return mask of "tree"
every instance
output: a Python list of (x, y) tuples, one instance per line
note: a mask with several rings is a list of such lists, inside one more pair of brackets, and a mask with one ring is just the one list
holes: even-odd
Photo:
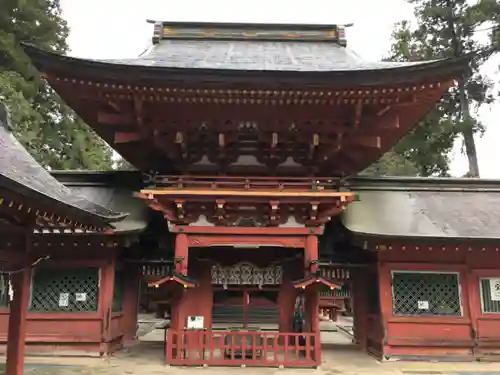
[(20, 46), (21, 41), (32, 43), (41, 48), (63, 54), (69, 50), (66, 41), (68, 30), (66, 23), (61, 16), (61, 12), (58, 0), (40, 0), (36, 1), (4, 0), (0, 6), (0, 96), (10, 110), (14, 132), (20, 141), (42, 166), (53, 169), (110, 169), (112, 164), (111, 157), (112, 151), (58, 96), (46, 83), (41, 80)]
[(118, 170), (135, 170), (137, 169), (133, 166), (127, 161), (121, 157), (116, 161), (116, 162), (113, 169)]
[(451, 57), (455, 58), (478, 51), (477, 58), (472, 61), (466, 75), (458, 78), (458, 85), (447, 93), (436, 108), (406, 137), (392, 150), (414, 165), (422, 176), (437, 175), (444, 176), (448, 174), (448, 156), (457, 137), (461, 136), (469, 164), (468, 177), (480, 177), (474, 135), (483, 131), (482, 125), (474, 116), (474, 112), (480, 105), (491, 102), (493, 98), (490, 93), (492, 82), (479, 73), (479, 66), (490, 56), (491, 44), (480, 44), (475, 37), (478, 28), (496, 19), (498, 0), (482, 0), (472, 4), (467, 0), (408, 0), (415, 8), (415, 16), (417, 20), (417, 27), (413, 29), (408, 21), (397, 23), (393, 36), (393, 41), (389, 61), (416, 61)]

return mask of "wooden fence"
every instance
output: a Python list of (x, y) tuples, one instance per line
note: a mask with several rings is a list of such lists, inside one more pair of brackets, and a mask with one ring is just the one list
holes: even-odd
[(321, 351), (319, 333), (292, 333), (249, 331), (182, 330), (178, 331), (169, 329), (167, 334), (166, 353), (166, 363), (171, 365), (198, 366), (210, 365), (219, 366), (236, 366), (301, 367), (317, 367), (321, 361)]

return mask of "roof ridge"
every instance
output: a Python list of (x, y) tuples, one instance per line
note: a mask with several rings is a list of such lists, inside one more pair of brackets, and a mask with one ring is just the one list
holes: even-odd
[(148, 23), (154, 23), (154, 28), (152, 40), (155, 45), (164, 39), (203, 40), (207, 40), (280, 41), (325, 42), (335, 43), (344, 46), (347, 44), (345, 28), (351, 25), (325, 24), (308, 24), (240, 23), (196, 22), (180, 22), (158, 21), (147, 20)]

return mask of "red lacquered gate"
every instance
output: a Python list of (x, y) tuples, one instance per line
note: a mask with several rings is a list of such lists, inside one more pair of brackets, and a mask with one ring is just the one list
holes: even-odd
[(173, 365), (200, 365), (232, 366), (237, 365), (254, 366), (315, 367), (319, 365), (321, 361), (319, 334), (311, 333), (291, 333), (239, 331), (230, 332), (226, 331), (198, 331), (188, 330), (176, 331), (169, 328), (167, 337), (166, 358), (166, 363)]

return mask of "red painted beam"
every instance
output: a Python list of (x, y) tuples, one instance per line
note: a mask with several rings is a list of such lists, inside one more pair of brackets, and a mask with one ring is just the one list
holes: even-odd
[(115, 144), (122, 143), (128, 143), (137, 141), (141, 139), (141, 135), (139, 133), (133, 132), (116, 132), (114, 136), (114, 142)]
[(175, 233), (198, 234), (214, 234), (237, 235), (261, 235), (265, 236), (288, 235), (319, 235), (323, 234), (324, 228), (322, 227), (276, 227), (219, 227), (215, 226), (211, 227), (199, 226), (186, 226), (174, 225), (171, 231)]

